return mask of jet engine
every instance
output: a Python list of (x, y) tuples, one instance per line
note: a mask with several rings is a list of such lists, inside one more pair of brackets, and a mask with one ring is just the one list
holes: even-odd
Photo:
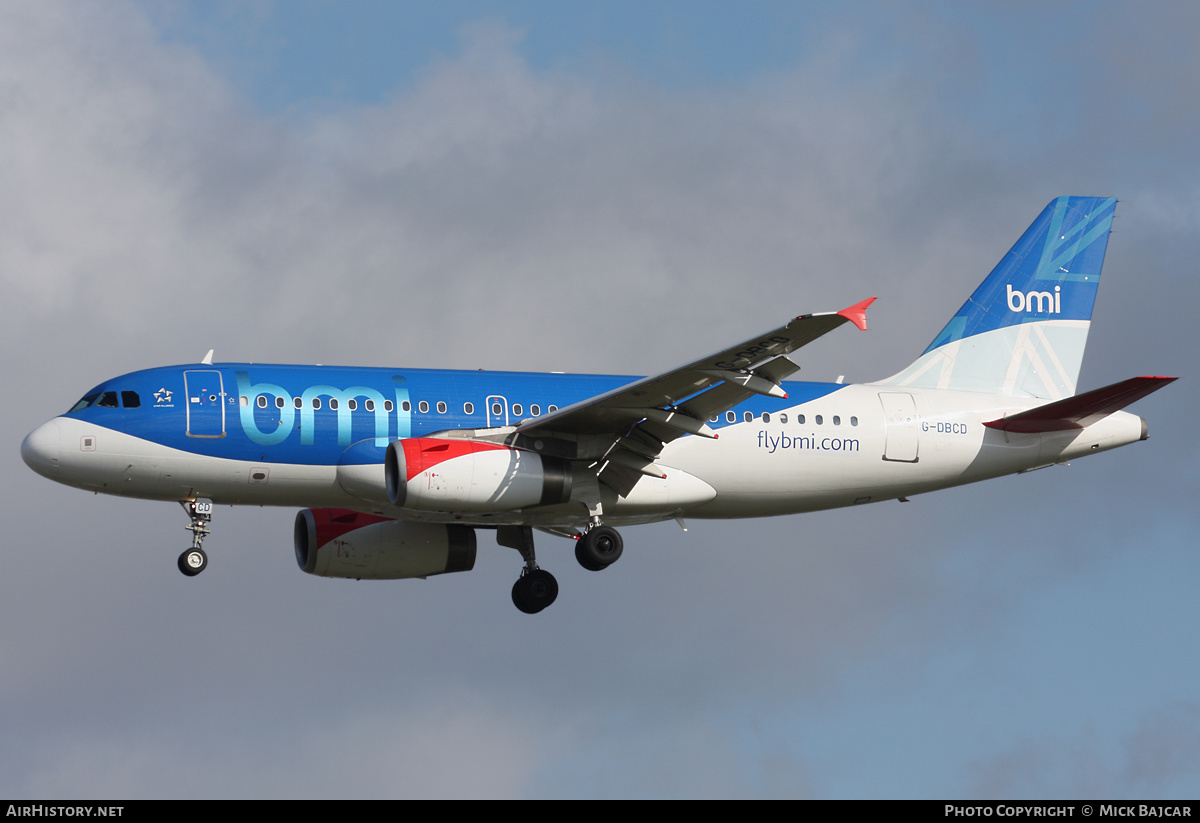
[(294, 541), (297, 563), (304, 572), (320, 576), (361, 579), (393, 579), (423, 577), (445, 573), (472, 570), (476, 556), (476, 536), (473, 528), (467, 526), (438, 524), (393, 520), (343, 509), (304, 509), (297, 513), (294, 530)]
[(571, 470), (568, 461), (485, 441), (427, 438), (408, 438), (390, 443), (385, 457), (385, 476), (389, 500), (396, 506), (425, 511), (495, 512), (568, 502), (571, 495)]

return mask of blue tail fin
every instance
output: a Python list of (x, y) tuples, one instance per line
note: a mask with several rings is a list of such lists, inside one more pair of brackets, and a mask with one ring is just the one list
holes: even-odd
[(905, 370), (883, 382), (892, 385), (974, 391), (1054, 399), (1074, 395), (1116, 203), (1115, 198), (1075, 197), (1063, 196), (1050, 203), (919, 358)]

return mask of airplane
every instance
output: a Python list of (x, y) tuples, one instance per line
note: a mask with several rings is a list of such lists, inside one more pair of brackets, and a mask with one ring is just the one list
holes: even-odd
[(299, 506), (293, 537), (296, 561), (307, 574), (354, 579), (418, 578), (473, 569), (479, 530), (494, 530), (499, 545), (519, 550), (524, 565), (512, 589), (513, 604), (524, 613), (539, 613), (558, 597), (556, 578), (537, 564), (533, 530), (573, 539), (578, 563), (599, 572), (622, 557), (624, 542), (615, 527), (670, 520), (776, 516), (890, 500), (1044, 467), (1147, 439), (1147, 422), (1121, 409), (1176, 379), (1145, 375), (1076, 395), (1076, 386), (1116, 204), (1115, 198), (1066, 196), (1053, 199), (917, 360), (896, 375), (867, 385), (784, 381), (800, 369), (789, 355), (847, 322), (863, 330), (872, 297), (840, 311), (800, 315), (781, 326), (666, 373), (652, 377), (213, 363), (211, 350), (201, 363), (141, 370), (106, 381), (23, 439), (21, 455), (31, 469), (51, 480), (95, 492), (179, 503), (188, 515), (193, 544), (178, 557), (179, 570), (194, 577), (209, 564), (203, 547), (216, 505)]

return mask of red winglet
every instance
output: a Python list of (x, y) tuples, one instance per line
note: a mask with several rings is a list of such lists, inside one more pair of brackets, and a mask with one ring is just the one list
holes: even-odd
[(878, 298), (874, 297), (870, 297), (865, 300), (838, 312), (837, 314), (844, 317), (852, 322), (861, 330), (867, 330), (866, 319), (866, 309)]

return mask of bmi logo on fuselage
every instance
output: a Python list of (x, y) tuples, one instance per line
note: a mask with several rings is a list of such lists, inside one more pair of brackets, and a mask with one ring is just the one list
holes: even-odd
[(1061, 313), (1060, 293), (1061, 287), (1055, 285), (1053, 293), (1040, 291), (1021, 292), (1013, 289), (1012, 284), (1007, 284), (1007, 299), (1009, 311), (1018, 312), (1029, 311), (1038, 313), (1057, 314)]

